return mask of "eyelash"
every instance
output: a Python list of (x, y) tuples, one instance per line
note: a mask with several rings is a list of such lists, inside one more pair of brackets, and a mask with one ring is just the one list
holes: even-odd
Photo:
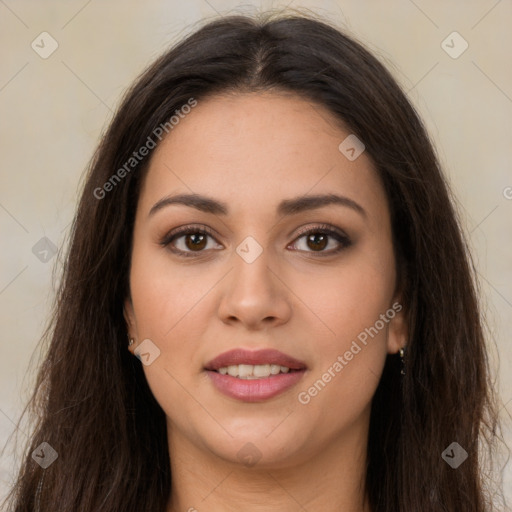
[[(304, 237), (310, 234), (317, 234), (326, 235), (333, 238), (341, 244), (337, 249), (326, 251), (298, 251), (301, 252), (310, 252), (321, 257), (330, 256), (338, 253), (352, 245), (351, 240), (343, 233), (333, 229), (329, 225), (323, 224), (323, 225), (307, 228), (300, 232), (298, 234), (294, 241)], [(183, 226), (165, 235), (160, 242), (161, 246), (166, 247), (176, 240), (186, 235), (195, 234), (207, 235), (215, 239), (215, 236), (212, 230), (206, 226)], [(196, 251), (184, 251), (171, 247), (171, 251), (181, 257), (198, 257), (206, 250)]]

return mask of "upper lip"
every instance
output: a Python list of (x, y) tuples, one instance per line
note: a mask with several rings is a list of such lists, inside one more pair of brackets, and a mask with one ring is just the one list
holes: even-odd
[(297, 370), (305, 369), (306, 365), (302, 362), (288, 355), (273, 349), (263, 349), (252, 351), (244, 349), (238, 348), (223, 353), (208, 362), (205, 366), (205, 370), (218, 370), (219, 368), (242, 364), (254, 365), (273, 364), (283, 366)]

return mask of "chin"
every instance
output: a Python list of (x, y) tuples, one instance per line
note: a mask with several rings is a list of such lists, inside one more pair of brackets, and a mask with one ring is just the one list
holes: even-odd
[(243, 420), (239, 418), (234, 422), (227, 422), (223, 425), (233, 437), (224, 432), (220, 438), (211, 438), (212, 429), (204, 433), (208, 436), (202, 441), (214, 455), (227, 462), (255, 469), (278, 469), (288, 467), (298, 463), (304, 458), (305, 450), (309, 436), (304, 430), (299, 431), (284, 427), (285, 416), (264, 420)]

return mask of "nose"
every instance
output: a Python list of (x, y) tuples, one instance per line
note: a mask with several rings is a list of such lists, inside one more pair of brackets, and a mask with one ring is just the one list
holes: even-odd
[(218, 316), (226, 324), (240, 324), (249, 330), (263, 330), (271, 326), (281, 325), (289, 321), (292, 313), (291, 294), (290, 290), (277, 274), (278, 270), (275, 262), (269, 261), (268, 252), (264, 250), (256, 260), (249, 263), (234, 253), (234, 267), (225, 280), (221, 291), (222, 295), (218, 307)]

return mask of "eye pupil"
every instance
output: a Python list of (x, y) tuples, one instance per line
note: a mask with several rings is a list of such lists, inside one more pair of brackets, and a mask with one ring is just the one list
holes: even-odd
[[(192, 249), (203, 249), (205, 244), (206, 236), (203, 234), (196, 233), (194, 234), (190, 234), (186, 236), (186, 242), (187, 248)], [(192, 245), (188, 244), (192, 239)]]
[(308, 245), (311, 241), (314, 245), (309, 247), (316, 250), (321, 250), (325, 248), (327, 244), (327, 235), (320, 233), (316, 233), (314, 234), (310, 234), (308, 237)]

